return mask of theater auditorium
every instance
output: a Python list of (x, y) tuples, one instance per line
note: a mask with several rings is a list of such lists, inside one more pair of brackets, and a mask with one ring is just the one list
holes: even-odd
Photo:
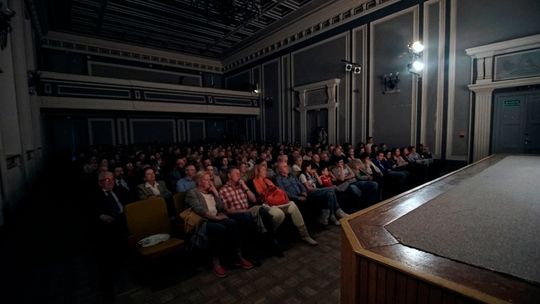
[(160, 303), (539, 303), (540, 295), (540, 2), (536, 0), (79, 0), (0, 0), (0, 303)]

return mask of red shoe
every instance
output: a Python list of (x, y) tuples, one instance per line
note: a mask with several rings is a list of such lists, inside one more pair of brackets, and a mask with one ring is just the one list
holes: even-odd
[(249, 261), (243, 258), (239, 258), (235, 265), (242, 268), (246, 270), (252, 269), (254, 267), (252, 263)]
[(222, 278), (226, 277), (227, 275), (226, 270), (219, 264), (215, 264), (213, 267), (213, 271), (216, 276)]

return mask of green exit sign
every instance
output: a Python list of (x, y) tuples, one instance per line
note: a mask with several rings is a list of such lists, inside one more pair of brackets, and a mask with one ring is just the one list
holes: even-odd
[(504, 103), (504, 107), (519, 107), (520, 105), (520, 100), (505, 100)]

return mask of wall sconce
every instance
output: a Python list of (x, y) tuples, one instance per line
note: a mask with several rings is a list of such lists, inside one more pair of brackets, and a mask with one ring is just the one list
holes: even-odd
[(360, 74), (361, 72), (361, 67), (359, 64), (349, 61), (342, 59), (341, 61), (345, 63), (345, 71), (348, 72), (353, 72), (353, 74)]
[(381, 93), (386, 94), (399, 93), (400, 91), (398, 85), (400, 81), (399, 76), (399, 72), (395, 72), (397, 73), (392, 73), (383, 75), (383, 79), (384, 91)]
[(259, 89), (259, 85), (257, 82), (257, 84), (253, 86), (252, 84), (252, 92), (256, 94), (258, 94), (262, 91)]
[(425, 47), (424, 46), (420, 41), (415, 41), (415, 42), (408, 45), (409, 51), (411, 55), (411, 62), (407, 65), (408, 69), (409, 72), (420, 77), (421, 73), (425, 66), (422, 59), (422, 53)]

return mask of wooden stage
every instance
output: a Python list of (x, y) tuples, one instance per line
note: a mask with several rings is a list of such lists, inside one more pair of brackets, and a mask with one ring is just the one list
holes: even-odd
[(455, 261), (413, 248), (401, 244), (383, 227), (406, 214), (501, 160), (504, 156), (491, 156), (445, 176), (351, 215), (348, 219), (342, 221), (342, 254), (341, 303), (540, 303), (540, 286), (513, 277)]

